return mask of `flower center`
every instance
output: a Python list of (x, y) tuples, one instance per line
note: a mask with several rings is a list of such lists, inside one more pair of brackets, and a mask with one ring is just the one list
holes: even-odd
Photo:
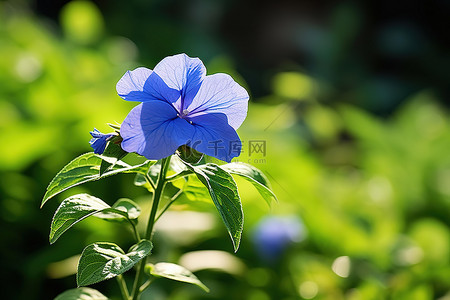
[(184, 119), (190, 123), (191, 124), (192, 124), (194, 123), (190, 120), (186, 120), (188, 119), (184, 118), (188, 116), (190, 112), (186, 109), (185, 108), (181, 114), (177, 114), (178, 117), (182, 119)]

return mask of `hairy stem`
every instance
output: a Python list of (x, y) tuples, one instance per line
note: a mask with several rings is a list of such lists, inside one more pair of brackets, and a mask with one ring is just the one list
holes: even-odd
[[(154, 194), (153, 195), (153, 201), (145, 235), (145, 239), (150, 240), (151, 242), (155, 220), (156, 215), (158, 208), (159, 203), (162, 196), (164, 187), (166, 182), (166, 176), (168, 168), (170, 161), (170, 155), (169, 157), (162, 159), (160, 172)], [(142, 259), (137, 268), (137, 272), (133, 287), (132, 300), (136, 300), (139, 298), (140, 292), (139, 288), (144, 275), (144, 271), (146, 262), (146, 258)]]

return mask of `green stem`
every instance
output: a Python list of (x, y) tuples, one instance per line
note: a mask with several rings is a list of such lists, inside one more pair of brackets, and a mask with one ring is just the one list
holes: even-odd
[(183, 170), (185, 171), (181, 171), (181, 172), (168, 177), (167, 176), (167, 181), (173, 181), (183, 177), (185, 177), (189, 175), (193, 174), (193, 172), (189, 170)]
[(130, 300), (130, 296), (124, 279), (122, 275), (119, 275), (116, 277), (118, 282), (121, 293), (124, 300)]
[(152, 188), (154, 190), (156, 189), (155, 185), (152, 180), (148, 175), (148, 172), (145, 177), (146, 180)]
[(153, 202), (145, 236), (146, 239), (151, 241), (155, 219), (155, 218), (160, 200), (162, 196), (163, 189), (165, 185), (166, 181), (166, 176), (168, 169), (168, 168), (170, 161), (170, 155), (169, 157), (162, 159), (160, 172), (157, 184), (153, 198)]
[(135, 223), (132, 221), (130, 221), (130, 223), (132, 227), (135, 238), (137, 242), (140, 242), (141, 240), (140, 236)]
[(183, 190), (179, 190), (170, 200), (166, 206), (164, 207), (156, 218), (155, 222), (159, 219), (168, 208), (176, 201), (181, 194), (182, 194)]
[(142, 292), (147, 288), (148, 288), (153, 281), (153, 279), (149, 279), (140, 287), (139, 291)]
[[(153, 197), (153, 201), (151, 210), (148, 222), (146, 231), (145, 238), (146, 239), (151, 241), (155, 220), (156, 215), (158, 207), (166, 181), (166, 176), (168, 168), (170, 161), (170, 156), (161, 160), (161, 168)], [(138, 266), (136, 276), (133, 287), (132, 300), (137, 300), (140, 294), (139, 288), (144, 275), (144, 271), (146, 262), (145, 258), (141, 260)]]

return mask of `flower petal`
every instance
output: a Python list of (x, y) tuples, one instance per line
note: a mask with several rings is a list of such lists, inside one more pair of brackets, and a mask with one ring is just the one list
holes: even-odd
[(131, 71), (127, 71), (117, 83), (116, 88), (119, 96), (128, 101), (133, 101), (146, 102), (156, 100), (162, 100), (172, 104), (180, 98), (181, 92), (175, 89), (169, 88), (165, 82), (155, 73), (151, 70), (143, 67), (141, 67)]
[(144, 86), (147, 80), (153, 71), (144, 67), (140, 67), (132, 71), (127, 71), (118, 82), (116, 86), (116, 89), (119, 96), (128, 101), (139, 101), (143, 102), (148, 101), (154, 99), (151, 95), (144, 92)]
[(190, 118), (195, 128), (195, 132), (191, 141), (187, 145), (197, 150), (198, 151), (225, 161), (230, 162), (233, 157), (239, 156), (242, 146), (240, 139), (236, 132), (228, 123), (226, 115), (219, 113), (212, 113)]
[(123, 139), (121, 146), (124, 151), (131, 152), (135, 152), (146, 157), (147, 159), (156, 160), (166, 157), (173, 154), (179, 146), (185, 144), (192, 138), (194, 131), (194, 127), (185, 120), (177, 117), (177, 112), (171, 104), (163, 101), (150, 101), (141, 104), (132, 109), (122, 124), (120, 132)]
[(220, 73), (218, 74), (210, 75), (205, 77), (198, 92), (190, 105), (187, 109), (191, 117), (207, 114), (216, 113), (221, 113), (226, 115), (229, 125), (236, 130), (242, 123), (246, 117), (247, 113), (249, 96), (246, 90), (232, 79), (232, 77), (226, 74)]
[(165, 58), (154, 67), (154, 72), (159, 75), (169, 88), (180, 91), (182, 97), (174, 104), (180, 113), (190, 104), (197, 93), (206, 74), (206, 69), (201, 60), (197, 58), (191, 58), (185, 54), (177, 54), (179, 55), (170, 56)]

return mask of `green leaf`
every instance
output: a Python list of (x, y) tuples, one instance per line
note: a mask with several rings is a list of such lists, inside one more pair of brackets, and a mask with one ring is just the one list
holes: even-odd
[(113, 204), (112, 208), (121, 211), (126, 212), (127, 215), (129, 219), (133, 220), (138, 218), (141, 212), (141, 210), (139, 206), (133, 201), (129, 199), (125, 198), (121, 198)]
[(139, 165), (131, 166), (119, 160), (112, 168), (101, 175), (99, 173), (102, 160), (99, 156), (91, 152), (77, 157), (64, 167), (53, 179), (50, 183), (44, 196), (41, 205), (41, 207), (51, 198), (60, 193), (72, 187), (88, 182), (97, 180), (120, 173), (136, 173), (145, 174), (150, 166), (156, 162), (154, 161), (147, 161)]
[(275, 194), (271, 190), (270, 183), (267, 178), (263, 173), (263, 172), (251, 165), (243, 163), (235, 162), (223, 165), (220, 167), (232, 174), (239, 175), (253, 184), (260, 194), (268, 204), (270, 206), (272, 200), (277, 201)]
[(199, 180), (207, 187), (210, 195), (231, 237), (235, 252), (239, 247), (243, 226), (243, 213), (242, 206), (238, 192), (237, 186), (232, 176), (226, 171), (220, 168), (218, 165), (209, 163), (204, 165), (194, 166), (186, 163), (186, 166), (194, 172)]
[(173, 182), (175, 187), (181, 189), (186, 197), (189, 201), (194, 201), (211, 202), (211, 197), (208, 188), (195, 176), (189, 176), (184, 178), (180, 180)]
[(185, 268), (177, 264), (161, 262), (154, 265), (152, 264), (147, 264), (145, 268), (145, 272), (150, 275), (157, 277), (161, 277), (166, 278), (177, 281), (193, 284), (198, 286), (207, 292), (209, 292), (209, 289), (191, 272)]
[(170, 167), (169, 169), (177, 174), (188, 170), (188, 169), (185, 164), (178, 156), (179, 155), (173, 155), (171, 158), (170, 163)]
[(108, 300), (108, 298), (95, 289), (85, 287), (81, 287), (81, 288), (72, 289), (68, 290), (57, 296), (54, 300)]
[(147, 174), (149, 179), (153, 185), (153, 186), (157, 186), (156, 185), (159, 175), (161, 168), (161, 161), (158, 161), (158, 162), (151, 166), (149, 169)]
[(118, 246), (116, 244), (104, 242), (96, 243), (87, 246), (83, 251), (79, 260), (77, 276), (77, 282), (78, 286), (84, 286), (96, 283), (105, 280), (110, 279), (127, 271), (133, 267), (138, 262), (149, 254), (152, 248), (151, 242), (147, 240), (141, 240), (137, 245), (132, 246), (127, 254)]
[(49, 239), (51, 244), (52, 244), (66, 231), (75, 224), (93, 214), (107, 208), (111, 207), (100, 199), (87, 194), (78, 194), (65, 199), (60, 205), (56, 211), (52, 220)]
[(65, 231), (66, 231), (74, 225), (84, 219), (95, 214), (96, 217), (108, 220), (119, 220), (117, 221), (127, 220), (131, 221), (139, 216), (140, 212), (140, 208), (132, 201), (128, 199), (120, 199), (111, 207), (99, 198), (86, 194), (78, 194), (65, 199), (60, 205), (54, 215), (51, 225), (49, 240), (52, 245)]
[(121, 148), (120, 143), (123, 139), (121, 137), (116, 135), (116, 136), (111, 137), (104, 151), (101, 156), (102, 160), (100, 167), (100, 175), (101, 175), (107, 170), (111, 168), (119, 161), (129, 153), (125, 151)]
[(114, 203), (112, 207), (108, 209), (105, 209), (96, 214), (95, 217), (107, 220), (118, 221), (130, 220), (135, 220), (139, 217), (141, 210), (139, 206), (133, 201), (125, 198), (121, 198), (115, 203)]

